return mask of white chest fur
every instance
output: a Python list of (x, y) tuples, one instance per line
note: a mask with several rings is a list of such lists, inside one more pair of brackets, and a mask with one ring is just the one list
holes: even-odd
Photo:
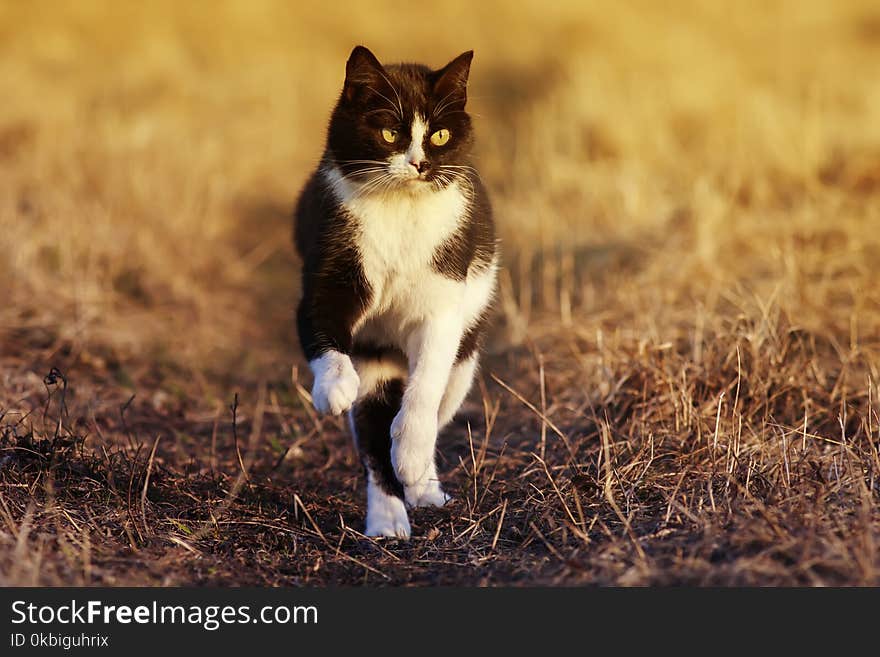
[[(456, 288), (461, 288), (462, 283), (448, 279), (435, 271), (432, 264), (437, 248), (456, 232), (467, 211), (467, 199), (455, 183), (441, 190), (399, 190), (382, 193), (364, 194), (332, 169), (326, 175), (335, 195), (357, 224), (356, 238), (363, 271), (372, 291), (371, 303), (364, 318), (364, 324), (371, 324), (379, 318), (403, 330), (407, 324), (425, 317), (437, 304), (456, 296)], [(385, 326), (383, 333), (392, 327)]]
[(406, 192), (392, 193), (352, 200), (345, 205), (359, 223), (358, 241), (366, 277), (373, 285), (384, 286), (388, 278), (419, 276), (425, 269), (430, 270), (435, 250), (456, 231), (466, 209), (466, 200), (455, 184), (440, 191)]

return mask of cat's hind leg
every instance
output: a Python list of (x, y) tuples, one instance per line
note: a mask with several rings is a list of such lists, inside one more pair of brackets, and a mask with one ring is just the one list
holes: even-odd
[(362, 382), (357, 400), (349, 413), (350, 426), (365, 470), (367, 487), (367, 502), (366, 535), (376, 537), (410, 538), (411, 529), (404, 500), (404, 489), (394, 473), (390, 455), (391, 449), (390, 426), (400, 407), (404, 389), (404, 380), (400, 377), (394, 377), (395, 371), (393, 365), (379, 361), (355, 361)]

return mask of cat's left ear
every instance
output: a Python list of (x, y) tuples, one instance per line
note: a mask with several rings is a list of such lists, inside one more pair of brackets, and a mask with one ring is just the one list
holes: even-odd
[(473, 50), (461, 54), (450, 62), (444, 67), (434, 73), (434, 80), (433, 89), (435, 97), (446, 103), (451, 99), (459, 100), (463, 107), (467, 99), (467, 85), (470, 67), (473, 56)]
[(344, 98), (350, 102), (359, 96), (363, 96), (363, 92), (371, 87), (378, 88), (385, 84), (389, 84), (382, 65), (372, 52), (362, 45), (358, 45), (352, 51), (346, 65), (346, 74), (343, 92)]

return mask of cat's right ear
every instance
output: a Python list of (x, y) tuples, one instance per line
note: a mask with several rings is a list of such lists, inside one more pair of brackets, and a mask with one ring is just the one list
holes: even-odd
[(467, 85), (470, 67), (473, 57), (473, 50), (462, 53), (441, 69), (434, 73), (434, 93), (441, 103), (450, 106), (457, 101), (461, 103), (462, 109), (467, 101)]
[(343, 92), (343, 97), (350, 103), (360, 96), (362, 91), (370, 87), (376, 87), (378, 82), (385, 77), (384, 70), (381, 64), (371, 51), (364, 46), (358, 45), (352, 50), (346, 65), (346, 75)]

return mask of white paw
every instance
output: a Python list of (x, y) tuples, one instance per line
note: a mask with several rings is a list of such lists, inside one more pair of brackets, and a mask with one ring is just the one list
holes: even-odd
[(368, 508), (365, 534), (370, 537), (385, 537), (407, 539), (411, 534), (411, 529), (404, 501), (395, 496), (387, 494), (380, 490), (373, 484), (369, 484), (368, 493)]
[(395, 473), (400, 482), (406, 487), (414, 485), (430, 477), (436, 477), (433, 459), (438, 427), (436, 413), (417, 413), (409, 412), (404, 408), (397, 414), (392, 423), (390, 433), (392, 439), (391, 458)]
[(320, 412), (338, 415), (348, 410), (356, 400), (360, 381), (349, 356), (333, 351), (329, 351), (309, 363), (314, 375), (314, 383), (312, 391), (312, 398), (315, 408)]
[(435, 473), (434, 477), (428, 478), (414, 485), (404, 487), (404, 491), (407, 504), (412, 507), (426, 507), (430, 506), (441, 507), (451, 500), (451, 497), (443, 491)]

